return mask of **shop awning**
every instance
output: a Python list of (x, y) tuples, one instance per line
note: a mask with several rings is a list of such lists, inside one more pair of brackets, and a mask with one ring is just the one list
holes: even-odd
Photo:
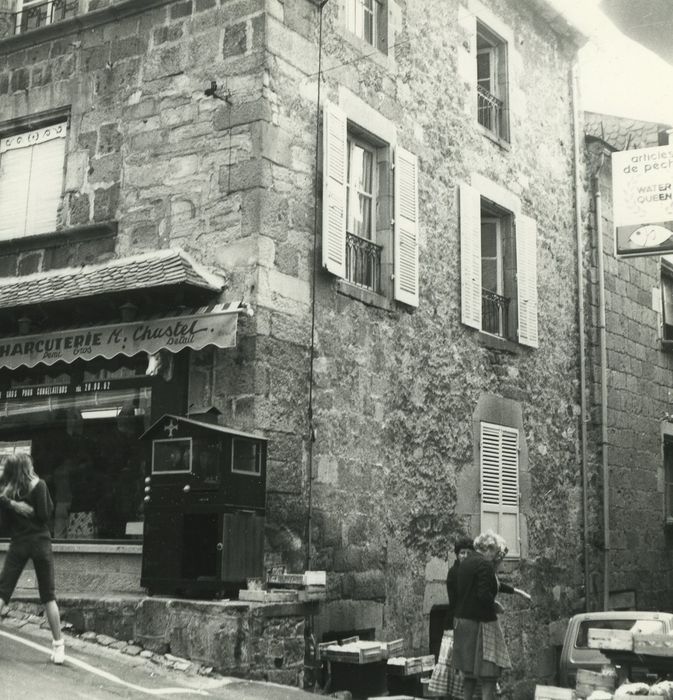
[(132, 356), (142, 351), (152, 355), (161, 350), (176, 353), (184, 348), (201, 349), (209, 345), (226, 348), (235, 346), (238, 314), (248, 310), (247, 304), (233, 303), (200, 308), (190, 313), (176, 314), (141, 320), (58, 330), (42, 333), (0, 338), (0, 367), (12, 369), (22, 366), (32, 367), (40, 363), (50, 365), (59, 362), (71, 362), (77, 359), (89, 360), (102, 357), (110, 360), (117, 355)]
[(65, 268), (18, 277), (0, 279), (0, 309), (4, 309), (83, 298), (103, 294), (177, 285), (181, 284), (217, 292), (224, 288), (224, 280), (197, 263), (184, 251), (177, 249), (165, 249), (135, 256), (115, 259), (99, 264)]

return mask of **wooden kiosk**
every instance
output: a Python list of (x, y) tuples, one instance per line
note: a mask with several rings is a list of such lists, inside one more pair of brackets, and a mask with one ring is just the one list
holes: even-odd
[(146, 477), (144, 535), (141, 584), (151, 593), (205, 597), (229, 595), (245, 585), (246, 578), (263, 576), (263, 562), (266, 484), (266, 440), (262, 437), (233, 430), (211, 423), (166, 413), (140, 437), (151, 441), (150, 474)]

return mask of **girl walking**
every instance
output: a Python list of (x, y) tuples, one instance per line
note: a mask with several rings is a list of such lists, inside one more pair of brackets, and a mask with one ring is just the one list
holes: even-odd
[(56, 664), (63, 664), (65, 659), (64, 641), (61, 635), (60, 616), (55, 597), (54, 568), (51, 539), (48, 523), (53, 510), (53, 504), (46, 483), (35, 474), (31, 456), (24, 454), (13, 454), (5, 460), (4, 471), (0, 477), (0, 516), (8, 528), (11, 539), (0, 578), (0, 615), (3, 612), (13, 593), (19, 578), (28, 560), (32, 559), (37, 578), (40, 597), (53, 638), (51, 660)]

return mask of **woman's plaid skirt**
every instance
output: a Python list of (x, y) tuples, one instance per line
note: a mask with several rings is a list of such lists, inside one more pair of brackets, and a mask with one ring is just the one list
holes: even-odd
[(430, 693), (460, 700), (463, 698), (463, 683), (461, 673), (453, 667), (453, 633), (450, 629), (444, 632), (441, 644), (437, 662), (434, 668), (428, 687)]

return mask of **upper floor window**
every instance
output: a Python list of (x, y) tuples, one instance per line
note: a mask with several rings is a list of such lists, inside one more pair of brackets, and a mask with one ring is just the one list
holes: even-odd
[(661, 277), (662, 307), (662, 339), (665, 343), (667, 347), (671, 347), (673, 339), (673, 264), (662, 258)]
[(515, 203), (509, 201), (503, 206), (484, 196), (474, 187), (462, 185), (460, 189), (460, 203), (462, 315), (463, 323), (487, 333), (534, 347), (538, 346), (536, 252), (537, 227), (534, 220), (513, 211)]
[(63, 122), (31, 131), (4, 136), (0, 139), (0, 241), (53, 231), (56, 227), (58, 209), (62, 194), (64, 174), (65, 142), (67, 123)]
[(480, 531), (490, 529), (499, 534), (507, 541), (510, 556), (520, 556), (519, 539), (519, 431), (514, 428), (482, 422), (480, 434), (481, 510)]
[(476, 59), (477, 63), (477, 106), (478, 122), (486, 129), (499, 139), (509, 141), (508, 106), (507, 45), (505, 41), (479, 21), (477, 27)]
[(15, 33), (20, 33), (28, 31), (75, 16), (79, 13), (79, 0), (17, 0), (17, 5), (15, 17)]
[(664, 502), (665, 511), (664, 514), (666, 523), (673, 524), (673, 436), (664, 436), (664, 489), (665, 487)]
[(323, 159), (323, 265), (329, 271), (354, 285), (377, 294), (387, 295), (391, 277), (393, 298), (413, 306), (418, 306), (418, 230), (417, 159), (415, 155), (368, 132), (349, 121), (344, 111), (329, 103), (324, 110)]
[(386, 0), (346, 0), (346, 25), (348, 30), (366, 42), (383, 51), (386, 51), (386, 36), (387, 32), (386, 17)]

